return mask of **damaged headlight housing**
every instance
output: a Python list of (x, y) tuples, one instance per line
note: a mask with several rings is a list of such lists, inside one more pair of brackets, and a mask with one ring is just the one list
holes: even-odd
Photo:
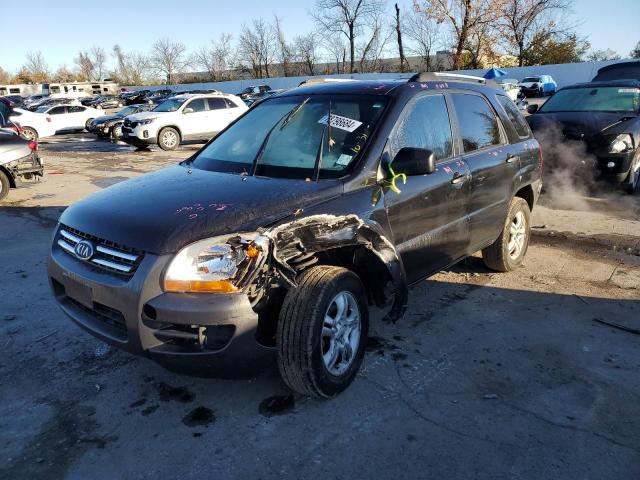
[(609, 147), (609, 153), (621, 153), (626, 152), (633, 149), (633, 140), (631, 134), (624, 133), (616, 136), (610, 144)]
[(185, 247), (173, 258), (164, 276), (163, 287), (165, 292), (189, 292), (230, 293), (238, 290), (242, 282), (252, 271), (258, 261), (268, 250), (268, 238), (255, 234), (238, 234), (201, 240)]

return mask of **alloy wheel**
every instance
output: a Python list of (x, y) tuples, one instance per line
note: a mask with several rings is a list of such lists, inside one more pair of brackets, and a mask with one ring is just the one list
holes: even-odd
[(510, 232), (508, 245), (508, 249), (511, 259), (517, 259), (521, 254), (525, 244), (527, 233), (527, 228), (525, 216), (521, 211), (518, 211), (512, 221), (510, 228)]
[(361, 336), (361, 323), (359, 305), (353, 294), (347, 291), (341, 291), (330, 302), (324, 317), (322, 332), (322, 354), (324, 364), (330, 374), (336, 376), (343, 375), (354, 362), (358, 349)]

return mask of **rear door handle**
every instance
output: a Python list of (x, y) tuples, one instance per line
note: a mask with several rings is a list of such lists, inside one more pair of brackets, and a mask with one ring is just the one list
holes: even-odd
[(456, 172), (450, 183), (455, 185), (463, 182), (466, 180), (467, 176), (458, 172)]
[(510, 153), (507, 157), (506, 162), (508, 163), (512, 163), (519, 160), (519, 156), (511, 154)]

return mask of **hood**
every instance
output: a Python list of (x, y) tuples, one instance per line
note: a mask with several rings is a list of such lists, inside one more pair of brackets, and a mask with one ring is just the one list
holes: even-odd
[(153, 118), (172, 112), (161, 112), (147, 111), (145, 112), (140, 112), (135, 114), (129, 115), (126, 118), (133, 122), (134, 121), (138, 121), (143, 120), (149, 118)]
[(306, 182), (302, 180), (292, 180), (251, 177), (193, 169), (180, 165), (168, 168), (117, 184), (74, 204), (65, 211), (60, 219), (61, 223), (81, 231), (128, 247), (158, 254), (175, 252), (187, 244), (203, 238), (236, 232), (251, 231), (267, 226), (290, 215), (297, 209), (306, 207), (334, 197), (342, 193), (342, 182), (336, 181)]
[(528, 116), (527, 120), (530, 126), (533, 131), (541, 130), (555, 124), (559, 125), (566, 136), (579, 139), (592, 137), (601, 133), (611, 134), (624, 132), (629, 127), (631, 123), (637, 122), (639, 117), (633, 114), (606, 112), (563, 112), (547, 113), (541, 112)]
[(101, 124), (113, 121), (122, 121), (123, 119), (124, 118), (117, 115), (104, 115), (106, 116), (101, 116), (94, 119), (92, 122), (95, 125)]

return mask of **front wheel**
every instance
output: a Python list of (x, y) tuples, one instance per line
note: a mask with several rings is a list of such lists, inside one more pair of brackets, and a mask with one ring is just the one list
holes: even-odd
[(4, 199), (8, 194), (9, 193), (10, 185), (9, 179), (4, 172), (0, 171), (0, 201)]
[(114, 139), (118, 139), (122, 137), (122, 125), (118, 125), (120, 124), (113, 126), (111, 130), (111, 137)]
[(625, 183), (626, 191), (631, 195), (638, 193), (640, 190), (640, 151), (636, 156), (635, 160), (632, 164), (629, 174)]
[(348, 387), (354, 379), (362, 363), (368, 335), (368, 307), (364, 288), (358, 276), (351, 271), (340, 267), (321, 265), (309, 269), (301, 274), (298, 286), (290, 289), (287, 293), (280, 312), (277, 333), (278, 364), (280, 373), (285, 383), (293, 390), (304, 395), (326, 398), (334, 396)]
[(89, 118), (85, 123), (85, 130), (89, 131), (90, 126), (92, 121), (94, 120), (93, 118)]
[(158, 140), (158, 144), (161, 149), (166, 150), (173, 150), (177, 148), (180, 143), (180, 136), (176, 129), (170, 127), (166, 127), (159, 132)]
[(513, 270), (521, 265), (527, 252), (530, 236), (530, 209), (527, 203), (524, 199), (515, 196), (510, 203), (502, 232), (496, 241), (488, 247), (482, 250), (483, 260), (487, 267), (500, 272), (507, 272)]

